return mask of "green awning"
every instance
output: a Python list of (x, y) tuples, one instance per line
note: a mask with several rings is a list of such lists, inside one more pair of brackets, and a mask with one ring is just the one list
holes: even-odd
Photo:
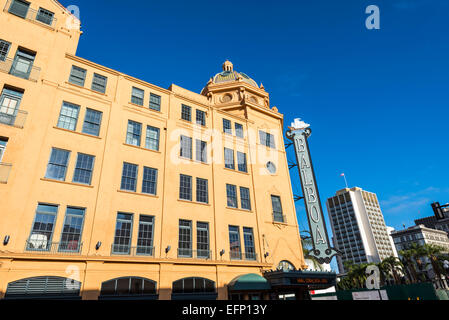
[(231, 291), (250, 291), (269, 290), (272, 288), (266, 279), (260, 275), (252, 273), (251, 274), (247, 274), (239, 276), (233, 279), (228, 285), (228, 289)]

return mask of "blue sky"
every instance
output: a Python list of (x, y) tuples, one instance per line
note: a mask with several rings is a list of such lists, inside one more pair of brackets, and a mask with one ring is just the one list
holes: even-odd
[[(221, 64), (227, 59), (233, 61), (235, 70), (244, 72), (263, 84), (271, 96), (271, 103), (285, 115), (286, 126), (297, 116), (311, 124), (313, 131), (310, 144), (323, 206), (326, 199), (345, 186), (341, 173), (346, 173), (349, 184), (377, 193), (387, 224), (396, 228), (413, 225), (413, 219), (432, 215), (431, 202), (449, 203), (449, 32), (449, 0), (364, 0), (264, 1), (140, 1), (129, 5), (122, 1), (63, 0), (63, 5), (79, 5), (83, 31), (77, 55), (166, 88), (172, 83), (199, 93), (211, 76), (221, 71)], [(365, 25), (365, 7), (373, 4), (380, 8), (381, 30), (366, 30)], [(303, 205), (299, 202), (297, 208), (301, 229), (308, 228)], [(297, 170), (291, 172), (295, 192), (300, 192)]]

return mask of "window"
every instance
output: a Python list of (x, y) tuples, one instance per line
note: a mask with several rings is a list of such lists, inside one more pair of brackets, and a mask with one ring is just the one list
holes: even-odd
[(107, 82), (107, 77), (94, 73), (93, 78), (91, 90), (96, 91), (104, 94), (106, 90)]
[(192, 159), (192, 138), (181, 135), (181, 143), (180, 156), (184, 158)]
[(196, 141), (196, 160), (205, 163), (207, 163), (207, 144), (205, 141), (197, 140)]
[(81, 248), (81, 237), (84, 218), (85, 213), (85, 209), (78, 208), (72, 207), (67, 207), (65, 219), (60, 242), (59, 247), (59, 251), (64, 251), (79, 252)]
[(203, 126), (207, 125), (206, 124), (206, 116), (205, 112), (197, 109), (196, 112), (196, 124)]
[(196, 201), (199, 202), (204, 203), (208, 203), (208, 180), (206, 179), (196, 178)]
[(190, 122), (191, 120), (191, 107), (183, 104), (182, 107), (181, 113), (181, 117), (182, 119)]
[(281, 200), (279, 196), (275, 196), (273, 195), (271, 196), (273, 212), (273, 217), (274, 221), (279, 222), (285, 222), (284, 219), (282, 207), (281, 202)]
[(142, 127), (141, 123), (135, 122), (129, 119), (127, 129), (126, 143), (130, 145), (139, 146), (140, 146), (141, 136), (141, 127)]
[(85, 78), (86, 76), (87, 70), (84, 69), (73, 65), (71, 71), (70, 75), (69, 80), (70, 83), (83, 87), (85, 82)]
[(178, 252), (178, 256), (181, 257), (192, 257), (192, 221), (180, 220), (179, 223), (179, 233)]
[(232, 169), (234, 170), (235, 168), (234, 156), (234, 152), (232, 149), (224, 148), (225, 167), (225, 168)]
[(202, 222), (197, 222), (197, 257), (200, 258), (210, 258), (209, 243), (209, 232), (208, 227), (209, 227), (208, 223)]
[(237, 186), (228, 184), (226, 185), (227, 199), (227, 206), (233, 208), (237, 208), (237, 194), (236, 187)]
[(5, 61), (7, 57), (11, 45), (12, 44), (8, 42), (3, 40), (0, 40), (0, 61)]
[(9, 13), (16, 15), (23, 18), (26, 18), (27, 14), (29, 9), (30, 3), (20, 0), (13, 0), (9, 9)]
[(24, 93), (13, 89), (4, 88), (0, 97), (0, 122), (9, 125), (14, 125), (15, 121), (19, 108), (23, 94)]
[(137, 177), (138, 167), (137, 165), (124, 162), (123, 167), (121, 183), (121, 190), (124, 190), (136, 192), (136, 187)]
[(52, 25), (54, 17), (54, 13), (48, 10), (41, 8), (40, 7), (36, 16), (36, 20), (48, 25)]
[(251, 205), (249, 189), (244, 187), (240, 187), (241, 209), (251, 210)]
[(142, 189), (142, 193), (156, 195), (157, 191), (157, 182), (158, 170), (153, 168), (144, 167), (143, 178)]
[(240, 234), (239, 233), (239, 228), (236, 226), (229, 226), (229, 231), (230, 251), (230, 258), (234, 260), (235, 259), (241, 260)]
[(172, 285), (172, 290), (173, 294), (180, 294), (193, 293), (198, 294), (211, 293), (215, 293), (215, 284), (213, 281), (203, 278), (195, 277), (190, 278), (186, 278), (175, 281)]
[(237, 123), (235, 123), (235, 128), (236, 136), (240, 138), (244, 138), (243, 126), (241, 124)]
[(73, 182), (76, 183), (80, 183), (90, 185), (91, 183), (92, 174), (94, 163), (95, 156), (94, 158), (94, 156), (81, 153), (78, 153), (76, 165), (73, 178)]
[(154, 217), (152, 216), (140, 215), (139, 227), (138, 236), (137, 249), (136, 253), (139, 255), (146, 255), (153, 256), (153, 245), (154, 223)]
[(192, 201), (192, 177), (190, 176), (180, 174), (180, 190), (179, 197), (181, 200), (185, 200)]
[(39, 204), (37, 207), (35, 217), (30, 236), (28, 240), (27, 246), (27, 250), (41, 250), (46, 251), (50, 250), (53, 233), (54, 226), (58, 209), (58, 206), (54, 205)]
[(114, 297), (131, 296), (135, 296), (156, 295), (156, 287), (157, 283), (155, 281), (143, 278), (135, 277), (126, 277), (124, 278), (120, 278), (107, 281), (102, 283), (100, 295), (100, 298)]
[(144, 90), (134, 87), (133, 86), (132, 91), (131, 102), (138, 105), (143, 106), (144, 100)]
[(66, 102), (63, 102), (60, 113), (58, 121), (57, 127), (73, 131), (75, 131), (78, 118), (78, 117), (80, 106)]
[(102, 119), (102, 112), (87, 108), (86, 111), (82, 132), (86, 134), (87, 134), (95, 136), (99, 136), (101, 123)]
[(150, 126), (147, 126), (146, 135), (146, 143), (145, 147), (148, 149), (156, 151), (159, 151), (159, 144), (160, 134), (160, 130), (161, 129)]
[(117, 219), (116, 224), (114, 241), (112, 251), (112, 253), (117, 254), (129, 254), (130, 252), (131, 239), (132, 231), (132, 227), (133, 215), (119, 212), (117, 215)]
[(35, 53), (32, 52), (28, 50), (21, 48), (20, 47), (17, 51), (12, 67), (10, 73), (13, 75), (21, 78), (28, 79), (30, 75), (33, 65), (35, 58)]
[(231, 121), (226, 119), (223, 119), (223, 131), (224, 133), (232, 135), (232, 132)]
[(274, 136), (271, 134), (267, 133), (263, 131), (259, 131), (260, 141), (261, 144), (271, 148), (275, 148), (275, 143)]
[(247, 173), (247, 164), (246, 155), (245, 153), (237, 152), (237, 159), (238, 167), (238, 171)]
[(160, 111), (161, 109), (161, 97), (158, 95), (151, 93), (150, 94), (150, 104), (149, 108), (153, 110)]
[(52, 150), (46, 173), (45, 178), (64, 181), (66, 176), (66, 173), (68, 162), (70, 155), (70, 151), (62, 150), (63, 149), (52, 148)]
[(244, 241), (245, 249), (245, 259), (248, 260), (256, 260), (255, 246), (254, 243), (253, 229), (244, 227), (243, 230)]
[(8, 139), (2, 138), (0, 138), (0, 164), (1, 162), (6, 149), (6, 144), (7, 146)]

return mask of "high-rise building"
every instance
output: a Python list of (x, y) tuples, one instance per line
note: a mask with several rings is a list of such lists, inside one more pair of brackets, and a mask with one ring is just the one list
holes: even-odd
[[(268, 92), (244, 73), (235, 71), (231, 62), (226, 61), (199, 94), (174, 85), (166, 89), (76, 56), (76, 50), (81, 33), (79, 21), (56, 0), (0, 0), (0, 67), (0, 298), (37, 296), (76, 297), (87, 299), (131, 297), (155, 299), (204, 298), (266, 298), (266, 294), (242, 292), (242, 278), (249, 279), (264, 291), (269, 286), (262, 276), (268, 270), (301, 270), (305, 267), (283, 139), (283, 115), (271, 106)], [(144, 52), (136, 53), (137, 63), (151, 64)]]
[(335, 196), (328, 199), (326, 203), (333, 233), (334, 247), (343, 253), (341, 256), (337, 256), (337, 260), (340, 273), (348, 271), (344, 269), (344, 262), (350, 261), (356, 264), (361, 263), (376, 263), (394, 254), (387, 229), (376, 194), (354, 187), (337, 191)]
[(393, 250), (394, 256), (394, 257), (398, 257), (398, 255), (395, 244), (394, 245), (394, 240), (392, 236), (392, 232), (393, 232), (396, 230), (392, 227), (387, 226), (387, 230), (391, 246)]

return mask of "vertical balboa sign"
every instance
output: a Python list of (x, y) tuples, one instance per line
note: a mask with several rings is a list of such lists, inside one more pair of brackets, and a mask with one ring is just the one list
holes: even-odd
[(320, 264), (325, 263), (330, 263), (333, 256), (340, 253), (330, 246), (328, 234), (326, 229), (324, 217), (312, 163), (308, 143), (308, 139), (312, 132), (308, 125), (299, 119), (295, 119), (295, 121), (289, 129), (286, 134), (289, 139), (293, 141), (302, 188), (305, 203), (305, 207), (307, 212), (310, 231), (313, 242), (313, 248), (311, 255), (317, 259)]

